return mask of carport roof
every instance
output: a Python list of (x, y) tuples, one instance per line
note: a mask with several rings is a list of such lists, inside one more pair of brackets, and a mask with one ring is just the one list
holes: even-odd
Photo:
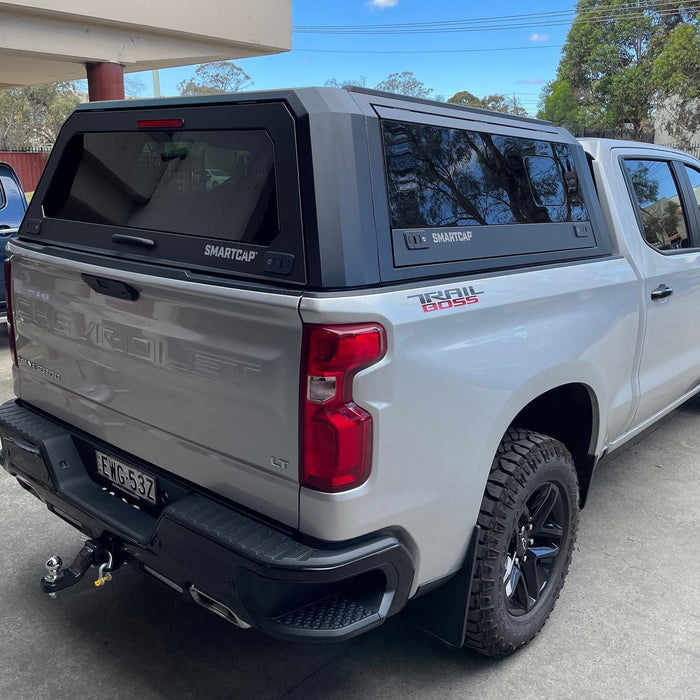
[(56, 0), (0, 0), (0, 88), (85, 78), (85, 63), (122, 63), (126, 72), (139, 71), (282, 52), (291, 49), (291, 0), (196, 0), (62, 0), (60, 9), (55, 9)]

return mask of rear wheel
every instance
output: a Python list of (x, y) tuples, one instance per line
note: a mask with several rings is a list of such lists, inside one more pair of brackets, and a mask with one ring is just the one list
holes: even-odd
[(527, 643), (538, 633), (554, 607), (568, 571), (578, 524), (578, 486), (576, 470), (570, 454), (564, 445), (557, 440), (531, 431), (510, 429), (502, 441), (492, 465), (478, 519), (480, 530), (467, 622), (465, 646), (490, 656), (505, 656)]

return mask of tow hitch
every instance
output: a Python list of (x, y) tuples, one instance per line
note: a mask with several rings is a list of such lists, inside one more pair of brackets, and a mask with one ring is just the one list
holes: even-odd
[[(78, 583), (92, 566), (98, 566), (98, 576), (94, 583), (95, 587), (100, 587), (112, 579), (110, 572), (115, 568), (115, 558), (112, 542), (97, 540), (87, 540), (69, 567), (63, 569), (61, 556), (55, 555), (51, 556), (45, 563), (46, 573), (41, 580), (42, 589), (51, 597), (55, 597), (57, 592)], [(122, 562), (118, 561), (117, 566)]]

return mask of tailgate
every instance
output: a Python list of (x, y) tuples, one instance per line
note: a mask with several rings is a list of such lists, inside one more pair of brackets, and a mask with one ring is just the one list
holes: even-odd
[[(269, 293), (127, 272), (112, 265), (103, 268), (51, 256), (16, 245), (12, 249), (13, 304), (19, 361), (18, 392), (23, 400), (125, 452), (296, 528), (298, 516), (298, 430), (299, 374), (302, 328), (298, 312), (299, 292)], [(115, 282), (137, 292), (137, 299), (124, 299), (102, 293), (94, 278)]]

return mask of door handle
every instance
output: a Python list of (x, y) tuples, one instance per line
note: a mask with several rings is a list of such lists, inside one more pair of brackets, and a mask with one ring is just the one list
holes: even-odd
[(664, 284), (660, 284), (658, 287), (651, 292), (651, 300), (660, 300), (668, 297), (673, 294), (674, 289)]

